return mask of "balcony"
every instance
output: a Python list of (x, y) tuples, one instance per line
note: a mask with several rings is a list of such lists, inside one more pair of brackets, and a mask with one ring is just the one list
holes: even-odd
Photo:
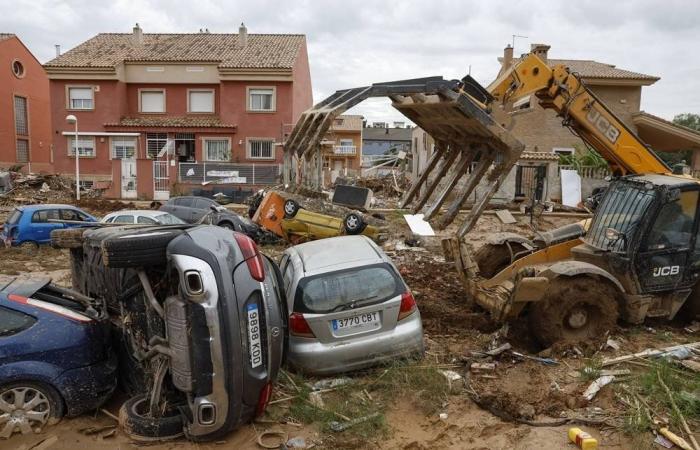
[(334, 146), (333, 147), (333, 153), (336, 155), (343, 155), (352, 156), (356, 155), (356, 146), (352, 145), (348, 146), (349, 145), (336, 145)]

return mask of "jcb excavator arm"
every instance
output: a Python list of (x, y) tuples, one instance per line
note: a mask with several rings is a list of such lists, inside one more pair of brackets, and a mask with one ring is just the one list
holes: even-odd
[(487, 88), (495, 100), (509, 103), (530, 94), (537, 96), (542, 106), (556, 111), (563, 119), (563, 125), (570, 127), (573, 131), (607, 160), (614, 174), (620, 176), (629, 174), (650, 173), (670, 173), (669, 169), (659, 157), (652, 151), (586, 87), (579, 76), (561, 64), (551, 68), (534, 54), (529, 54), (506, 71)]

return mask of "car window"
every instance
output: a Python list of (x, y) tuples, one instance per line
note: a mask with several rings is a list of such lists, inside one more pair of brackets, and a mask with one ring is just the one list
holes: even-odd
[(182, 198), (178, 198), (174, 199), (174, 204), (178, 206), (191, 207), (193, 203), (193, 199), (186, 197), (180, 197)]
[(199, 198), (201, 199), (196, 199), (194, 207), (198, 209), (209, 209), (211, 205), (215, 204), (213, 203), (215, 202), (205, 199), (203, 199)]
[(64, 209), (60, 210), (60, 216), (62, 220), (78, 221), (82, 220), (75, 210), (68, 209)]
[(177, 217), (171, 214), (164, 214), (157, 216), (157, 221), (161, 223), (162, 224), (170, 225), (171, 224), (183, 224), (187, 223), (183, 221)]
[(137, 223), (142, 224), (157, 224), (157, 221), (149, 217), (143, 216), (138, 216), (137, 219)]
[(80, 218), (79, 220), (85, 221), (89, 219), (89, 216), (85, 213), (81, 211), (76, 211), (76, 212)]
[(104, 223), (112, 223), (114, 220), (114, 216), (112, 217), (110, 217), (104, 220)]
[(14, 209), (7, 220), (7, 224), (11, 225), (14, 224), (18, 223), (22, 213), (19, 209)]
[(383, 301), (400, 294), (402, 283), (390, 267), (384, 264), (331, 272), (304, 279), (300, 282), (295, 299), (295, 311), (298, 307), (302, 312), (323, 313), (341, 310), (351, 307), (358, 307)]
[(32, 223), (45, 223), (51, 220), (60, 220), (59, 214), (58, 210), (52, 209), (48, 209), (46, 210), (40, 210), (33, 213), (32, 218)]
[(13, 335), (30, 327), (37, 321), (32, 316), (13, 310), (4, 307), (0, 307), (0, 337)]
[(117, 223), (132, 224), (134, 223), (134, 216), (132, 215), (118, 215), (113, 221), (113, 223)]

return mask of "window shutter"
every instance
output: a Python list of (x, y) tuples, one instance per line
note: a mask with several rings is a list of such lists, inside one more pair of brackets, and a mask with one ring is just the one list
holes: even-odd
[(141, 112), (165, 112), (164, 97), (164, 92), (149, 92), (141, 92)]
[(92, 96), (93, 92), (92, 88), (70, 88), (70, 96), (71, 100), (92, 100)]
[(190, 102), (189, 106), (190, 108), (190, 112), (214, 112), (214, 97), (213, 92), (209, 91), (192, 91), (189, 93), (190, 97)]

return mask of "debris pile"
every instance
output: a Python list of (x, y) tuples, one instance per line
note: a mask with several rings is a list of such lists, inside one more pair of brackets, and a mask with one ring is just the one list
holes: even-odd
[(59, 175), (47, 175), (31, 174), (25, 175), (18, 172), (10, 172), (10, 188), (0, 194), (0, 205), (9, 206), (20, 204), (55, 203), (73, 203), (74, 199), (73, 182), (66, 178)]

